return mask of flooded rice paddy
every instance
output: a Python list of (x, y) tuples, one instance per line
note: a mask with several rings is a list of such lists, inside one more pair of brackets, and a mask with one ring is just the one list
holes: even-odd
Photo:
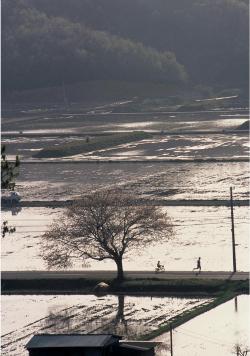
[[(250, 295), (241, 295), (187, 322), (173, 331), (173, 348), (174, 356), (219, 356), (241, 355), (236, 349), (238, 345), (242, 352), (248, 350), (248, 355), (250, 348)], [(165, 333), (154, 340), (163, 342), (158, 351), (157, 356), (164, 356), (170, 354), (170, 337), (169, 333)]]
[[(143, 141), (119, 145), (115, 147), (72, 156), (63, 159), (76, 161), (86, 159), (91, 160), (100, 160), (104, 161), (111, 160), (156, 160), (187, 159), (191, 160), (196, 159), (206, 159), (210, 158), (219, 159), (238, 159), (247, 158), (249, 153), (249, 146), (248, 135), (244, 134), (215, 134), (211, 135), (203, 134), (196, 134), (192, 136), (188, 135), (159, 135), (155, 136), (151, 139), (141, 140)], [(68, 137), (62, 137), (58, 136), (52, 137), (23, 137), (4, 139), (2, 140), (8, 147), (8, 153), (10, 158), (14, 158), (17, 153), (21, 159), (35, 160), (31, 157), (43, 148), (51, 146), (66, 144), (70, 142), (82, 140), (85, 142), (85, 138), (75, 137), (69, 135)]]
[(156, 131), (189, 130), (205, 130), (228, 129), (234, 129), (248, 119), (248, 110), (240, 109), (228, 109), (226, 110), (215, 110), (200, 112), (135, 112), (128, 113), (124, 112), (116, 113), (102, 110), (99, 114), (93, 112), (86, 113), (86, 111), (81, 113), (66, 112), (42, 113), (22, 113), (21, 115), (9, 117), (4, 117), (2, 121), (2, 132), (13, 131), (13, 126), (16, 132), (20, 131), (34, 133), (36, 132), (42, 134), (48, 132), (76, 132), (80, 133), (95, 132), (131, 131), (132, 130)]
[(138, 160), (189, 159), (189, 160), (214, 158), (215, 159), (232, 159), (230, 158), (238, 159), (247, 158), (249, 153), (248, 136), (246, 135), (211, 135), (197, 135), (193, 136), (182, 135), (168, 136), (159, 136), (152, 139), (143, 140), (139, 142), (130, 143), (107, 149), (74, 156), (66, 158), (73, 160), (88, 158), (89, 159), (114, 160)]
[(27, 356), (28, 354), (24, 347), (33, 334), (38, 333), (110, 333), (121, 335), (126, 339), (137, 338), (153, 331), (165, 324), (170, 318), (194, 307), (208, 303), (212, 299), (184, 298), (158, 297), (147, 297), (115, 296), (109, 295), (99, 298), (93, 295), (16, 295), (8, 296), (2, 296), (2, 305), (3, 309), (2, 318), (2, 356)]
[[(151, 139), (66, 158), (68, 162), (52, 163), (21, 163), (16, 189), (26, 201), (73, 199), (84, 193), (105, 188), (119, 186), (129, 193), (159, 202), (166, 200), (189, 200), (190, 206), (171, 206), (166, 208), (174, 228), (174, 233), (168, 242), (153, 246), (140, 252), (136, 251), (130, 254), (124, 262), (124, 270), (154, 270), (157, 260), (161, 261), (166, 270), (189, 271), (195, 267), (197, 257), (201, 256), (202, 271), (232, 271), (231, 221), (229, 208), (216, 206), (216, 199), (229, 200), (229, 187), (234, 186), (234, 199), (244, 200), (249, 198), (249, 163), (240, 161), (247, 159), (249, 152), (249, 143), (247, 134), (226, 133), (225, 130), (233, 130), (248, 119), (248, 110), (224, 110), (201, 112), (112, 113), (110, 107), (100, 107), (101, 112), (57, 112), (28, 111), (2, 119), (2, 131), (24, 132), (22, 137), (3, 138), (9, 159), (18, 154), (22, 160), (32, 161), (32, 155), (44, 147), (71, 142), (77, 139), (72, 133), (93, 135), (138, 130), (159, 133)], [(107, 296), (100, 298), (90, 295), (24, 295), (2, 296), (2, 356), (27, 356), (24, 346), (34, 333), (109, 332), (120, 334), (127, 338), (139, 337), (156, 329), (177, 314), (208, 301), (199, 299), (153, 297)], [(237, 302), (232, 300), (178, 327), (173, 333), (174, 347), (174, 356), (234, 356), (235, 345), (240, 345), (244, 351), (249, 346), (249, 296), (239, 296)], [(36, 208), (22, 208), (11, 211), (3, 211), (1, 220), (8, 220), (10, 226), (16, 226), (16, 232), (5, 237), (2, 242), (2, 270), (43, 270), (47, 268), (41, 257), (41, 237), (52, 221), (62, 213), (64, 209)], [(235, 225), (237, 269), (241, 271), (249, 271), (249, 215), (247, 206), (235, 207)], [(93, 262), (86, 266), (79, 261), (71, 268), (79, 270), (115, 270), (113, 262)], [(169, 332), (157, 338), (162, 343), (157, 352), (157, 356), (169, 355)], [(192, 200), (214, 200), (214, 206), (192, 206)], [(85, 160), (120, 161), (115, 163), (78, 163)], [(212, 159), (226, 160), (222, 162), (194, 162), (194, 159)], [(203, 131), (210, 133), (189, 135), (186, 131)], [(174, 131), (176, 135), (158, 135), (162, 131)], [(25, 137), (26, 132), (40, 135)], [(175, 159), (184, 161), (176, 164)]]
[[(154, 270), (157, 261), (160, 260), (167, 270), (193, 270), (198, 256), (202, 257), (202, 269), (208, 271), (228, 271), (232, 270), (231, 224), (229, 207), (220, 207), (212, 206), (198, 207), (180, 206), (161, 208), (167, 211), (175, 232), (168, 242), (160, 243), (144, 249), (138, 255), (138, 251), (129, 254), (124, 262), (124, 270)], [(16, 232), (5, 237), (2, 242), (2, 270), (42, 270), (47, 268), (40, 255), (41, 247), (41, 237), (53, 220), (62, 214), (63, 209), (38, 208), (23, 208), (15, 216), (9, 211), (3, 211), (1, 219), (8, 220), (10, 226), (16, 226)], [(237, 265), (238, 271), (249, 271), (249, 218), (248, 207), (235, 207), (235, 226)], [(108, 260), (104, 262), (92, 262), (87, 267), (80, 261), (74, 264), (73, 269), (108, 270), (115, 270), (115, 264)]]
[(196, 163), (192, 162), (188, 163), (175, 163), (171, 164), (161, 163), (127, 163), (93, 163), (89, 164), (81, 163), (70, 163), (22, 164), (20, 167), (20, 174), (17, 181), (16, 189), (21, 195), (23, 200), (59, 200), (70, 199), (75, 196), (78, 196), (91, 190), (119, 186), (128, 191), (134, 194), (156, 200), (168, 200), (189, 199), (187, 200), (225, 199), (229, 199), (229, 187), (234, 186), (234, 199), (247, 199), (249, 196), (249, 167), (248, 162), (238, 162)]

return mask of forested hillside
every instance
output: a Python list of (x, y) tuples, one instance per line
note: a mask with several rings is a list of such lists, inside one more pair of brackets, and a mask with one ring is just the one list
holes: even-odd
[(186, 74), (184, 68), (177, 62), (174, 54), (166, 51), (159, 52), (132, 40), (126, 39), (101, 31), (97, 31), (86, 27), (84, 23), (76, 23), (62, 17), (49, 16), (38, 10), (24, 6), (22, 1), (11, 0), (3, 1), (3, 54), (3, 88), (9, 90), (27, 89), (52, 86), (88, 80), (116, 80), (151, 81), (173, 83), (180, 83), (186, 81)]
[(88, 80), (117, 80), (162, 82), (183, 85), (188, 76), (189, 83), (222, 87), (246, 87), (248, 80), (248, 1), (242, 0), (93, 0), (2, 0), (3, 24), (2, 32), (3, 70), (3, 88), (8, 90), (19, 89), (28, 89), (73, 83)]

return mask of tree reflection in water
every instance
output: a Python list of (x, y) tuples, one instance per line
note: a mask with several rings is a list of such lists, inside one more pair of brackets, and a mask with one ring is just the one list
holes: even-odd
[(112, 333), (120, 335), (127, 338), (139, 336), (144, 334), (147, 327), (141, 320), (137, 321), (132, 312), (129, 304), (125, 305), (125, 296), (121, 295), (117, 296), (118, 302), (116, 308), (114, 304), (110, 305), (104, 305), (99, 309), (91, 308), (86, 310), (84, 305), (78, 305), (58, 311), (52, 310), (45, 320), (45, 324), (42, 330), (51, 333), (73, 333), (77, 332), (86, 333)]
[(72, 312), (72, 308), (68, 308), (66, 309), (61, 310), (58, 312), (54, 311), (50, 311), (49, 314), (45, 320), (45, 326), (41, 329), (43, 329), (50, 333), (61, 333), (59, 332), (66, 333), (70, 333), (72, 330), (74, 314)]

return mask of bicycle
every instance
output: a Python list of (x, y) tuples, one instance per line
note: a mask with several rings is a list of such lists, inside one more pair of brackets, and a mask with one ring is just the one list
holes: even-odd
[(165, 270), (165, 269), (164, 265), (159, 265), (161, 266), (157, 266), (155, 269), (155, 273), (158, 273), (166, 271)]

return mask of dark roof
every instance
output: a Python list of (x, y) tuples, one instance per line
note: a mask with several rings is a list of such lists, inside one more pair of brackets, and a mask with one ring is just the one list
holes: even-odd
[(31, 340), (27, 343), (26, 347), (27, 349), (44, 348), (71, 348), (76, 347), (97, 348), (101, 348), (118, 341), (120, 338), (119, 336), (107, 334), (39, 334), (33, 336)]
[(150, 350), (154, 348), (155, 347), (160, 344), (159, 342), (143, 341), (120, 341), (120, 343), (121, 347), (125, 348), (130, 349), (130, 348), (136, 350)]

